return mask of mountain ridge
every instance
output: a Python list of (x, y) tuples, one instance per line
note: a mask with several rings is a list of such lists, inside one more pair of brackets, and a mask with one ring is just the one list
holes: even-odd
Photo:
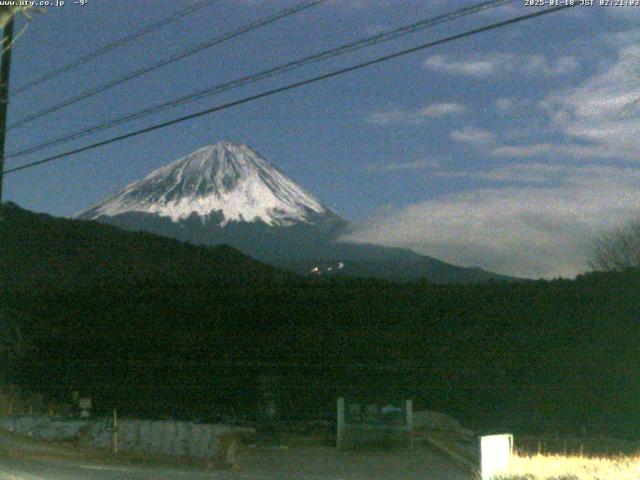
[(94, 206), (73, 216), (77, 219), (94, 220), (134, 231), (142, 230), (196, 244), (213, 245), (226, 243), (261, 261), (302, 274), (360, 276), (402, 281), (424, 278), (435, 283), (470, 282), (514, 279), (474, 267), (459, 267), (406, 249), (340, 241), (350, 226), (349, 222), (328, 208), (246, 145), (223, 141), (201, 148), (152, 172), (141, 180), (132, 183), (119, 192)]

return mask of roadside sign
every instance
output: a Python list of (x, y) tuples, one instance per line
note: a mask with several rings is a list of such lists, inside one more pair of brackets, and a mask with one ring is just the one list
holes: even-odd
[(509, 462), (513, 449), (513, 434), (501, 434), (499, 435), (492, 435), (480, 437), (481, 459), (481, 472), (482, 480), (490, 480), (499, 475), (506, 473), (509, 466)]
[(354, 447), (370, 443), (412, 446), (413, 436), (413, 413), (411, 400), (378, 402), (371, 400), (357, 400), (340, 397), (337, 402), (337, 447), (340, 449)]

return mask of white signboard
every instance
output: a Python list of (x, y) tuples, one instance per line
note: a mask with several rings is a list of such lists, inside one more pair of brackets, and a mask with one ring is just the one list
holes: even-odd
[(481, 456), (481, 468), (482, 480), (491, 480), (496, 476), (507, 472), (510, 458), (513, 448), (513, 435), (509, 434), (484, 436), (480, 438)]

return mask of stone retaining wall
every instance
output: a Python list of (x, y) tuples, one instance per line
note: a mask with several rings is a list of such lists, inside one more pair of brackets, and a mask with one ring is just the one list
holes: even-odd
[[(118, 447), (120, 451), (144, 451), (163, 454), (199, 458), (213, 458), (218, 448), (220, 436), (234, 432), (250, 433), (250, 429), (239, 429), (217, 424), (203, 424), (166, 420), (139, 420), (123, 419), (118, 421)], [(112, 440), (112, 433), (109, 419), (69, 419), (41, 416), (16, 416), (0, 418), (0, 428), (46, 440), (68, 441), (77, 440), (82, 445), (100, 448), (110, 448)]]

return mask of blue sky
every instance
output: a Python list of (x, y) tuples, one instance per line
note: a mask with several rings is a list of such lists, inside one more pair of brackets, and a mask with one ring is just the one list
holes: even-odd
[[(147, 173), (202, 146), (222, 139), (247, 143), (334, 210), (358, 224), (350, 239), (405, 247), (460, 265), (477, 265), (506, 274), (539, 277), (572, 276), (587, 269), (588, 242), (597, 233), (637, 216), (640, 194), (638, 115), (640, 92), (640, 7), (592, 7), (579, 7), (414, 54), (338, 78), (265, 99), (5, 177), (5, 197), (28, 209), (66, 216), (90, 206)], [(331, 0), (325, 4), (200, 53), (7, 133), (8, 153), (176, 97), (356, 39), (475, 3), (466, 1), (370, 0)], [(204, 40), (239, 27), (296, 2), (288, 1), (220, 0), (209, 7), (10, 100), (9, 123)], [(52, 7), (17, 26), (27, 26), (14, 47), (11, 84), (13, 88), (162, 17), (188, 3), (165, 0), (91, 0), (84, 6)], [(396, 41), (181, 107), (45, 152), (7, 161), (8, 168), (58, 152), (270, 88), (481, 25), (533, 11), (524, 1), (446, 24)]]

